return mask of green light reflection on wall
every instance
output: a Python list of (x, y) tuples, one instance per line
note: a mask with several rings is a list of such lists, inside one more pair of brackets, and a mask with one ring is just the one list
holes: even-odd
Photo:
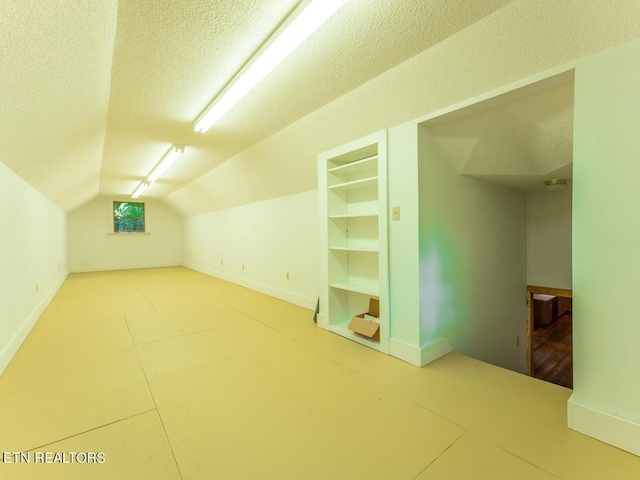
[(420, 236), (420, 333), (421, 345), (445, 337), (454, 345), (466, 342), (468, 320), (467, 297), (467, 269), (462, 255), (460, 246), (454, 237), (447, 235), (444, 231), (432, 226)]

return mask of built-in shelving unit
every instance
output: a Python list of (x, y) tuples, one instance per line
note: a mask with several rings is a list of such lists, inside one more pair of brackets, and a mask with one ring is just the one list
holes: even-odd
[[(322, 327), (375, 349), (388, 353), (388, 271), (387, 246), (386, 132), (381, 132), (318, 155), (318, 169), (320, 208), (323, 287), (318, 324)], [(357, 335), (347, 328), (353, 316), (367, 312), (370, 298), (380, 299), (380, 342)]]

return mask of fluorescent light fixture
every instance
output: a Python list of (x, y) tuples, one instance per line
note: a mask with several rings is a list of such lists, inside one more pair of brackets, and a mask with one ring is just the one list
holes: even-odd
[(147, 179), (149, 183), (156, 181), (177, 159), (184, 151), (185, 149), (184, 145), (173, 145), (171, 148), (163, 157), (153, 170), (152, 170)]
[(133, 199), (137, 198), (148, 188), (150, 184), (158, 179), (177, 159), (185, 150), (185, 145), (173, 145), (167, 153), (162, 158), (158, 164), (154, 168), (149, 175), (146, 182), (141, 183), (132, 194)]
[(250, 60), (248, 68), (217, 97), (196, 121), (194, 131), (204, 133), (221, 118), (301, 44), (347, 2), (347, 0), (310, 0), (303, 3), (284, 28), (280, 33), (275, 35), (270, 43), (260, 52)]
[(138, 198), (149, 186), (150, 184), (146, 182), (143, 182), (138, 186), (134, 192), (133, 191), (132, 198), (134, 199)]

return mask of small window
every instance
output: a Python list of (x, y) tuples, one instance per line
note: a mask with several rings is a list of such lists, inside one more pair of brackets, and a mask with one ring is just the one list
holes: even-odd
[(145, 207), (144, 203), (121, 202), (113, 202), (113, 217), (114, 233), (145, 233)]

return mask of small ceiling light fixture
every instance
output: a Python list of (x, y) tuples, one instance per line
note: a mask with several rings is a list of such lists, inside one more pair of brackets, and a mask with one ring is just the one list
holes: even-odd
[(252, 57), (241, 72), (212, 102), (198, 118), (194, 127), (194, 131), (204, 133), (221, 118), (314, 32), (348, 1), (346, 0), (305, 0), (300, 5), (267, 42), (264, 47)]
[(157, 180), (184, 152), (186, 146), (176, 144), (171, 147), (167, 153), (162, 158), (158, 164), (156, 165), (147, 178), (147, 180), (141, 183), (132, 194), (133, 199), (137, 198), (149, 187), (151, 183)]
[(553, 192), (558, 192), (564, 190), (567, 186), (567, 179), (551, 179), (544, 182), (544, 187), (546, 191)]
[(149, 186), (150, 184), (147, 182), (142, 182), (136, 189), (133, 193), (132, 196), (133, 199), (137, 199)]
[(151, 183), (157, 180), (177, 159), (183, 153), (185, 149), (184, 145), (173, 145), (171, 148), (163, 157), (153, 170), (152, 170), (147, 179), (148, 182)]

